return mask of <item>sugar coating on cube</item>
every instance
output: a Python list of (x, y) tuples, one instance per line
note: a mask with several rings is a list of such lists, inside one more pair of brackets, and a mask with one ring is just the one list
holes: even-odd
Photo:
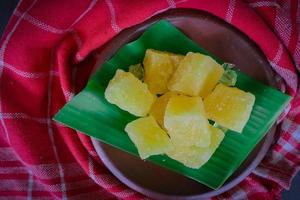
[(177, 95), (171, 97), (168, 102), (165, 112), (164, 121), (164, 125), (169, 134), (172, 139), (180, 142), (186, 146), (194, 145), (202, 147), (206, 147), (210, 145), (210, 132), (208, 120), (207, 120), (202, 100), (200, 97), (191, 97), (183, 95)]
[(218, 84), (211, 94), (208, 95), (204, 100), (204, 105), (208, 118), (216, 122), (220, 125), (231, 130), (241, 133), (243, 129), (250, 117), (251, 113), (255, 100), (255, 96), (252, 94), (239, 89), (235, 87), (229, 87), (222, 84)]
[(156, 99), (157, 100), (153, 103), (149, 114), (154, 117), (161, 127), (164, 127), (164, 119), (166, 107), (169, 100), (172, 96), (179, 95), (175, 92), (168, 92), (164, 94)]
[(224, 72), (223, 67), (210, 57), (202, 54), (198, 53), (189, 52), (183, 59), (170, 79), (168, 85), (168, 90), (180, 92), (187, 95), (194, 96), (199, 96), (203, 97), (210, 93), (215, 86), (218, 82)]
[(149, 112), (152, 105), (156, 98), (156, 96), (152, 94), (149, 90), (147, 84), (143, 83), (137, 78), (129, 72), (125, 72), (122, 70), (117, 70), (115, 75), (110, 81), (105, 91), (105, 97), (107, 101), (134, 115), (139, 116), (146, 116)]
[(201, 147), (193, 145), (191, 146), (184, 146), (177, 142), (179, 141), (173, 141), (171, 138), (171, 147), (168, 149), (166, 154), (171, 158), (178, 161), (179, 162), (188, 167), (197, 169), (199, 168), (207, 162), (211, 157), (220, 144), (224, 137), (224, 133), (221, 130), (210, 125), (211, 135), (211, 142), (209, 146), (207, 147)]
[(145, 55), (143, 62), (145, 74), (144, 78), (144, 82), (148, 84), (149, 90), (154, 94), (162, 94), (168, 91), (167, 86), (167, 84), (171, 76), (177, 68), (178, 64), (183, 57), (183, 56), (166, 52), (151, 49), (147, 49)]
[(149, 156), (161, 154), (165, 153), (166, 151), (170, 146), (170, 140), (166, 132), (161, 128), (159, 126), (155, 120), (152, 116), (141, 118), (135, 120), (131, 122), (126, 125), (125, 130), (128, 134), (130, 139), (134, 143), (138, 150), (138, 152), (141, 158), (144, 159), (148, 158)]

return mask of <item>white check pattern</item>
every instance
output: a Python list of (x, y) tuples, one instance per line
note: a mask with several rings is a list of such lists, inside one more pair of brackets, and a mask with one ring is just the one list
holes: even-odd
[[(0, 172), (8, 174), (22, 170), (29, 177), (23, 182), (5, 181), (8, 190), (12, 184), (20, 184), (21, 191), (25, 189), (27, 193), (26, 199), (33, 199), (32, 191), (43, 191), (46, 189), (37, 183), (42, 183), (49, 178), (52, 178), (55, 173), (60, 180), (50, 191), (55, 192), (62, 192), (62, 199), (67, 199), (67, 191), (81, 186), (83, 184), (88, 186), (92, 183), (88, 180), (77, 181), (79, 183), (66, 183), (65, 178), (87, 173), (76, 163), (63, 164), (56, 146), (54, 131), (54, 127), (59, 126), (51, 121), (51, 116), (50, 112), (52, 104), (52, 95), (51, 91), (54, 78), (59, 78), (59, 72), (54, 70), (54, 65), (50, 66), (49, 73), (24, 71), (22, 66), (14, 66), (4, 61), (6, 48), (15, 31), (18, 27), (22, 20), (26, 21), (44, 31), (55, 34), (62, 35), (70, 32), (74, 32), (74, 38), (77, 44), (79, 50), (82, 48), (82, 42), (79, 35), (72, 28), (83, 19), (97, 4), (98, 0), (92, 0), (86, 9), (67, 27), (63, 29), (52, 26), (29, 14), (30, 11), (38, 0), (34, 0), (25, 11), (19, 12), (19, 4), (14, 14), (18, 19), (3, 41), (0, 51), (0, 83), (1, 85), (3, 71), (7, 70), (23, 78), (30, 79), (48, 79), (48, 92), (47, 99), (48, 105), (46, 118), (35, 116), (31, 116), (23, 112), (10, 113), (2, 111), (1, 100), (2, 94), (0, 94), (0, 121), (9, 143), (9, 132), (5, 123), (6, 120), (29, 120), (48, 126), (48, 135), (52, 144), (53, 149), (57, 163), (46, 165), (31, 165), (27, 163), (23, 163), (26, 167), (22, 166), (13, 168), (4, 168), (0, 166)], [(275, 30), (283, 42), (285, 46), (289, 45), (292, 32), (291, 23), (286, 16), (286, 12), (291, 8), (291, 0), (287, 0), (282, 5), (272, 1), (261, 1), (247, 4), (252, 8), (273, 7), (277, 10), (275, 22)], [(92, 180), (107, 190), (122, 185), (108, 173), (98, 173), (95, 164), (94, 158), (91, 154), (87, 159), (88, 165), (88, 173)], [(297, 77), (294, 73), (280, 65), (282, 54), (286, 51), (284, 46), (280, 44), (274, 58), (269, 61), (277, 73), (281, 75), (289, 87), (296, 91)], [(282, 129), (287, 132), (293, 132), (292, 138), (295, 144), (300, 142), (300, 126), (287, 119), (283, 120)], [(115, 33), (119, 33), (122, 29), (119, 25), (113, 0), (105, 0), (111, 16), (111, 26)], [(9, 161), (13, 162), (20, 161), (20, 158), (15, 157), (12, 149), (8, 147), (4, 147), (0, 149), (0, 161)], [(230, 23), (234, 17), (234, 11), (238, 0), (229, 0), (227, 11), (225, 16), (225, 20)], [(270, 170), (259, 166), (254, 173), (259, 176), (276, 181), (281, 177), (269, 177)], [(247, 195), (243, 188), (237, 188), (231, 193), (231, 199), (244, 199)], [(298, 38), (296, 48), (293, 55), (299, 70), (300, 56), (300, 32), (298, 32)], [(115, 192), (114, 195), (119, 198), (128, 198), (137, 194), (133, 191), (128, 189), (119, 192)], [(169, 7), (156, 12), (161, 12), (169, 8), (174, 8), (180, 3), (187, 3), (189, 0), (176, 1), (172, 0), (166, 0)], [(62, 89), (68, 102), (75, 94), (75, 87)], [(282, 155), (273, 153), (271, 162), (278, 164), (284, 159)], [(278, 141), (287, 152), (293, 149), (293, 145), (282, 140)], [(289, 116), (297, 115), (300, 111), (300, 105), (292, 109)], [(74, 68), (72, 72), (72, 85), (74, 86), (77, 68)], [(300, 4), (298, 4), (297, 19), (297, 24), (300, 25)], [(85, 59), (77, 52), (76, 57), (77, 63)], [(86, 194), (71, 197), (75, 199), (87, 198)], [(49, 174), (38, 174), (41, 172), (49, 172)], [(100, 194), (95, 192), (95, 196)], [(87, 195), (93, 195), (92, 192)], [(47, 197), (42, 198), (47, 200)]]

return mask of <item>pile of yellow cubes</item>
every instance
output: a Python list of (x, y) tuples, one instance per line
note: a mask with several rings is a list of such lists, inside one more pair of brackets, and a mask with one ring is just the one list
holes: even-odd
[(224, 71), (223, 67), (210, 57), (199, 53), (188, 52), (185, 56), (156, 50), (148, 49), (145, 54), (143, 65), (144, 75), (142, 80), (137, 77), (132, 73), (121, 70), (117, 70), (115, 75), (110, 81), (105, 92), (105, 97), (107, 101), (132, 114), (141, 117), (127, 124), (125, 130), (137, 148), (141, 158), (144, 159), (152, 155), (165, 154), (171, 158), (180, 162), (186, 166), (192, 168), (198, 168), (207, 162), (220, 144), (224, 137), (224, 132), (218, 128), (210, 125), (208, 119), (225, 128), (241, 133), (250, 116), (255, 99), (254, 95), (234, 87), (230, 87), (219, 83)]

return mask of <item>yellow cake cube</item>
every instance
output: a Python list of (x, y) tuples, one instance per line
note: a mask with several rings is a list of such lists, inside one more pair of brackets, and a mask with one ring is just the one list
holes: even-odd
[(218, 82), (222, 75), (224, 71), (221, 65), (218, 64), (215, 60), (208, 56), (198, 53), (189, 52), (180, 63), (176, 70), (170, 79), (168, 86), (168, 90), (180, 92), (187, 95), (194, 96), (199, 96), (203, 97), (210, 93), (211, 91)]
[(132, 74), (128, 72), (124, 72), (123, 70), (117, 70), (115, 75), (110, 81), (105, 91), (105, 97), (107, 101), (134, 115), (139, 116), (145, 116), (148, 114), (151, 107), (156, 98), (156, 96), (152, 94), (149, 90), (147, 84), (143, 83), (137, 78)]
[(193, 145), (191, 146), (184, 146), (179, 142), (181, 141), (175, 141), (171, 139), (171, 147), (167, 150), (166, 154), (171, 158), (180, 162), (184, 165), (188, 167), (197, 169), (199, 168), (207, 162), (211, 157), (220, 144), (224, 137), (224, 133), (221, 130), (210, 125), (211, 135), (211, 142), (209, 146), (207, 147), (201, 147)]
[(204, 100), (204, 105), (208, 118), (216, 122), (220, 125), (231, 130), (241, 133), (249, 118), (255, 101), (255, 96), (248, 92), (244, 92), (244, 91), (234, 87), (229, 87), (222, 84), (218, 84), (211, 94), (208, 95)]
[(177, 95), (171, 97), (168, 102), (165, 112), (164, 121), (164, 125), (167, 130), (170, 137), (175, 141), (181, 142), (181, 144), (187, 146), (194, 145), (204, 147), (210, 146), (210, 135), (209, 124), (205, 114), (204, 109), (203, 103), (200, 97), (190, 97), (183, 95)]
[(173, 92), (168, 92), (164, 94), (156, 99), (156, 100), (153, 104), (150, 110), (150, 112), (149, 114), (155, 118), (158, 123), (159, 123), (161, 127), (164, 127), (164, 120), (165, 110), (168, 102), (171, 97), (177, 95), (177, 93)]
[(154, 94), (161, 94), (165, 93), (168, 89), (167, 88), (167, 84), (171, 76), (174, 72), (176, 69), (178, 64), (182, 58), (183, 56), (166, 52), (159, 51), (151, 49), (146, 50), (146, 51), (143, 63), (144, 67), (145, 74), (144, 78), (144, 82), (148, 84), (149, 90)]
[(130, 138), (137, 148), (139, 154), (142, 159), (145, 159), (152, 155), (156, 155), (165, 153), (166, 151), (170, 146), (170, 140), (166, 132), (162, 129), (159, 126), (155, 120), (152, 116), (141, 118), (135, 120), (131, 122), (126, 125), (125, 130), (128, 134)]

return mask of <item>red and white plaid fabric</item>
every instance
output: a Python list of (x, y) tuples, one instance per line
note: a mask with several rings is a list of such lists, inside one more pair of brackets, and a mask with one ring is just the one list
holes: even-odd
[(51, 118), (62, 106), (84, 87), (98, 55), (93, 50), (98, 49), (123, 29), (139, 23), (156, 14), (172, 8), (192, 8), (207, 11), (225, 20), (249, 36), (262, 49), (278, 76), (274, 77), (282, 86), (282, 90), (295, 97), (280, 119), (278, 138), (263, 161), (252, 174), (237, 186), (214, 199), (280, 199), (280, 191), (289, 187), (291, 180), (300, 167), (300, 95), (297, 72), (300, 68), (300, 0), (283, 0), (273, 1), (251, 0), (246, 1), (236, 0), (154, 0), (150, 1), (130, 0), (50, 0), (23, 0), (19, 4), (13, 14), (1, 40), (0, 61), (0, 199), (84, 199), (144, 199), (142, 195), (128, 188), (111, 175), (95, 152), (89, 137), (53, 122)]

